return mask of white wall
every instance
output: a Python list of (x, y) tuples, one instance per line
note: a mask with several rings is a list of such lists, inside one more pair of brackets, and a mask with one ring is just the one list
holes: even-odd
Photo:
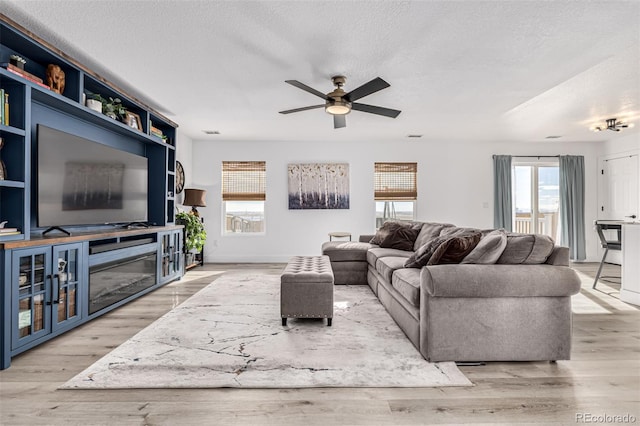
[[(178, 127), (177, 138), (176, 160), (182, 164), (185, 171), (185, 188), (190, 188), (192, 185), (194, 173), (193, 172), (193, 140), (180, 131)], [(182, 193), (176, 195), (176, 204), (179, 210), (187, 211), (190, 209), (181, 205), (184, 198), (184, 190)]]
[[(493, 154), (530, 155), (554, 155), (561, 154), (584, 155), (587, 173), (586, 186), (586, 223), (591, 224), (596, 217), (597, 193), (596, 161), (598, 149), (596, 143), (535, 143), (517, 144), (473, 142), (441, 143), (426, 141), (400, 141), (394, 144), (369, 142), (249, 142), (193, 141), (192, 186), (207, 190), (207, 207), (198, 209), (205, 220), (208, 237), (205, 249), (205, 261), (210, 262), (282, 262), (295, 255), (319, 255), (322, 242), (329, 240), (327, 233), (333, 231), (347, 231), (352, 233), (355, 240), (361, 234), (374, 233), (373, 163), (377, 161), (418, 161), (418, 193), (417, 220), (449, 222), (457, 225), (484, 228), (493, 227)], [(221, 162), (234, 160), (267, 162), (266, 234), (262, 235), (221, 235), (222, 211), (220, 196)], [(349, 210), (288, 210), (287, 187), (287, 164), (298, 162), (348, 162), (350, 166), (351, 205)], [(587, 225), (587, 260), (597, 260), (597, 241)]]

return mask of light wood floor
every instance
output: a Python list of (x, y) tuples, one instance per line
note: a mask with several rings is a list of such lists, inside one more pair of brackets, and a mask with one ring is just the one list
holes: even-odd
[[(491, 363), (480, 366), (462, 366), (462, 370), (476, 386), (456, 388), (371, 388), (249, 390), (227, 389), (145, 390), (56, 390), (59, 386), (226, 271), (252, 269), (279, 275), (283, 264), (231, 265), (208, 265), (190, 271), (180, 282), (175, 282), (83, 326), (14, 358), (10, 368), (0, 372), (0, 425), (306, 425), (405, 425), (428, 424), (581, 424), (579, 416), (632, 416), (640, 424), (640, 310), (617, 300), (619, 285), (602, 282), (594, 292), (591, 286), (597, 264), (575, 265), (585, 275), (582, 292), (574, 300), (574, 336), (572, 360), (559, 362)], [(620, 267), (606, 266), (605, 275), (620, 275)]]

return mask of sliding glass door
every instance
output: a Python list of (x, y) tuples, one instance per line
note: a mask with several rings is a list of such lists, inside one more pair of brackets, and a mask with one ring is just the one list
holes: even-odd
[(514, 205), (513, 228), (514, 232), (545, 234), (559, 241), (558, 211), (559, 207), (559, 167), (557, 161), (543, 163), (539, 162), (532, 163), (513, 161), (513, 193)]

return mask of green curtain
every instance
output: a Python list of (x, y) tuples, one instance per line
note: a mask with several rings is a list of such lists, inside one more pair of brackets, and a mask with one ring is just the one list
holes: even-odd
[(584, 156), (570, 156), (567, 155), (559, 157), (560, 211), (561, 241), (561, 245), (569, 247), (571, 260), (582, 260), (586, 259), (585, 239), (585, 193), (584, 160)]
[(512, 230), (512, 174), (511, 169), (512, 157), (509, 155), (493, 155), (494, 173), (494, 228), (503, 228), (511, 233)]

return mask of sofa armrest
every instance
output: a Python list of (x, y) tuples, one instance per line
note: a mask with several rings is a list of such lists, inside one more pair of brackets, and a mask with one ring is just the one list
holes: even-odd
[(544, 264), (534, 265), (511, 265), (501, 264), (491, 265), (469, 264), (457, 264), (453, 265), (436, 265), (422, 267), (420, 280), (421, 292), (432, 297), (498, 298), (503, 297), (554, 297), (569, 296), (579, 292), (581, 283), (577, 273), (569, 267)]
[(371, 235), (360, 235), (359, 238), (359, 242), (364, 242), (369, 243), (374, 236), (373, 234)]

